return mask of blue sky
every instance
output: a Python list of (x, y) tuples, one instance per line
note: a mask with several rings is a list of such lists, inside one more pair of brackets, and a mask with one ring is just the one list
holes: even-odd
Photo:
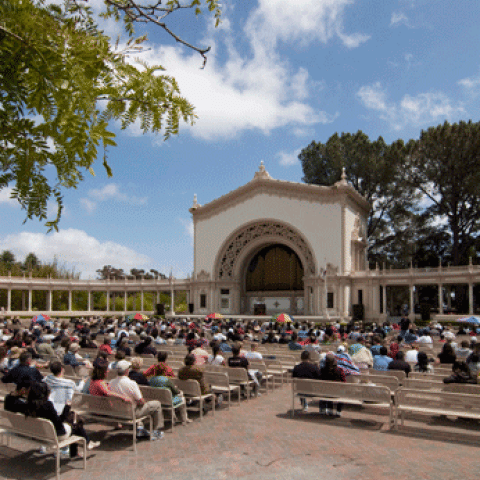
[[(42, 222), (30, 221), (23, 225), (24, 213), (9, 197), (10, 189), (0, 190), (0, 250), (10, 249), (21, 259), (32, 250), (45, 262), (56, 257), (66, 266), (82, 272), (82, 278), (96, 278), (95, 270), (109, 264), (127, 271), (131, 268), (157, 269), (181, 278), (193, 270), (192, 222), (188, 210), (196, 193), (202, 205), (250, 181), (262, 159), (273, 178), (300, 182), (303, 174), (296, 155), (313, 140), (324, 142), (334, 133), (364, 131), (371, 139), (381, 136), (386, 140), (418, 138), (421, 130), (447, 121), (479, 120), (480, 92), (480, 2), (435, 0), (225, 0), (223, 22), (217, 30), (207, 15), (195, 18), (190, 14), (172, 20), (170, 26), (186, 40), (196, 45), (213, 47), (204, 70), (200, 55), (176, 44), (161, 31), (147, 28), (149, 50), (141, 56), (147, 62), (163, 65), (178, 81), (182, 94), (195, 105), (198, 119), (193, 127), (182, 125), (179, 136), (164, 143), (161, 136), (143, 135), (135, 126), (124, 132), (114, 126), (118, 146), (107, 153), (115, 177), (107, 178), (100, 161), (94, 166), (96, 177), (88, 174), (77, 190), (65, 191), (65, 212), (60, 224), (60, 232), (47, 234)], [(121, 28), (110, 22), (103, 27), (113, 37)]]

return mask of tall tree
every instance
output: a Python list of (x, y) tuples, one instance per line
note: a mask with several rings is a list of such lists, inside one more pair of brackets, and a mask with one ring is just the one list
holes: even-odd
[(409, 143), (408, 161), (405, 165), (404, 174), (405, 180), (428, 200), (430, 204), (426, 209), (426, 213), (441, 225), (442, 220), (446, 220), (447, 231), (451, 238), (450, 258), (453, 265), (467, 264), (469, 255), (476, 251), (475, 247), (478, 242), (478, 233), (480, 225), (480, 123), (466, 122), (451, 124), (447, 122), (422, 132), (418, 141)]
[[(137, 120), (143, 132), (161, 132), (165, 139), (179, 131), (180, 122), (193, 123), (195, 118), (193, 106), (181, 96), (175, 79), (163, 73), (163, 66), (148, 66), (136, 58), (147, 36), (135, 38), (134, 27), (136, 22), (151, 23), (188, 47), (205, 57), (208, 48), (197, 48), (174, 33), (166, 23), (166, 17), (190, 9), (196, 14), (201, 13), (202, 3), (219, 20), (220, 13), (218, 0), (190, 0), (183, 4), (178, 0), (151, 3), (134, 0), (104, 0), (103, 16), (123, 22), (129, 38), (127, 45), (122, 49), (110, 44), (110, 40), (96, 25), (88, 1), (66, 0), (62, 3), (49, 4), (44, 0), (0, 0), (0, 189), (12, 185), (12, 197), (17, 199), (26, 213), (26, 220), (35, 217), (47, 219), (47, 201), (53, 197), (58, 205), (56, 218), (46, 222), (46, 226), (57, 229), (62, 210), (62, 197), (65, 189), (76, 188), (87, 170), (94, 175), (93, 164), (97, 158), (99, 145), (104, 150), (103, 163), (109, 177), (112, 173), (107, 161), (106, 148), (116, 145), (109, 124), (117, 119), (123, 130)], [(47, 171), (48, 166), (54, 166), (56, 179)]]
[(345, 167), (347, 179), (372, 205), (368, 220), (367, 234), (369, 238), (369, 250), (372, 261), (380, 260), (378, 253), (381, 249), (382, 244), (388, 244), (391, 236), (395, 236), (395, 220), (400, 217), (405, 217), (412, 214), (412, 201), (411, 192), (402, 185), (401, 173), (401, 166), (404, 161), (406, 150), (403, 141), (399, 140), (389, 145), (380, 137), (372, 142), (367, 135), (359, 130), (356, 134), (345, 133), (332, 135), (325, 144), (314, 141), (300, 152), (299, 156), (304, 174), (303, 181), (320, 185), (332, 185), (340, 179), (342, 168)]
[(35, 254), (36, 253), (30, 252), (26, 257), (24, 261), (23, 266), (26, 270), (32, 270), (37, 267), (40, 266), (41, 263), (39, 259)]

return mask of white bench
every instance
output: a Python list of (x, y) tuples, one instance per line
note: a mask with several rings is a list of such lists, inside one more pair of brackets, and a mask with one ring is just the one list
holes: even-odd
[(389, 427), (391, 428), (393, 424), (394, 405), (389, 387), (366, 384), (356, 384), (340, 382), (294, 378), (292, 380), (292, 403), (291, 416), (294, 417), (295, 407), (295, 400), (296, 396), (302, 396), (315, 397), (325, 401), (332, 401), (360, 405), (366, 402), (375, 403), (375, 407), (381, 407), (389, 410)]
[(405, 413), (415, 413), (429, 415), (449, 415), (476, 419), (480, 419), (480, 396), (473, 394), (454, 393), (441, 391), (434, 391), (400, 388), (396, 393), (395, 428), (398, 428), (398, 418), (400, 415), (402, 427), (404, 424)]
[(87, 394), (75, 393), (72, 400), (72, 410), (86, 418), (91, 418), (102, 423), (108, 423), (112, 422), (116, 423), (131, 424), (133, 427), (133, 450), (137, 454), (136, 443), (136, 428), (139, 423), (146, 419), (150, 419), (150, 436), (153, 432), (153, 424), (152, 415), (144, 415), (137, 418), (135, 410), (136, 406), (134, 403), (126, 402), (120, 398), (116, 397), (112, 397), (96, 396)]
[(80, 443), (83, 447), (83, 468), (86, 469), (86, 462), (87, 448), (85, 438), (73, 435), (61, 440), (57, 436), (54, 425), (50, 420), (28, 417), (22, 414), (10, 412), (2, 410), (0, 413), (0, 426), (4, 433), (8, 434), (7, 442), (10, 446), (10, 436), (13, 435), (28, 439), (43, 446), (45, 445), (52, 449), (55, 453), (56, 459), (56, 479), (59, 480), (60, 476), (60, 449), (75, 443)]

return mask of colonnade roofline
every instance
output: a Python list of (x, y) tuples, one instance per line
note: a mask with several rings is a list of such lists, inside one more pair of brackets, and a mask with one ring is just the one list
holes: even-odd
[(417, 268), (395, 269), (381, 269), (377, 268), (359, 272), (353, 272), (348, 275), (352, 280), (356, 281), (377, 280), (384, 284), (388, 284), (425, 283), (459, 283), (480, 282), (480, 265), (471, 265), (460, 266)]
[(0, 276), (0, 288), (14, 288), (21, 289), (38, 288), (49, 289), (62, 288), (76, 290), (125, 290), (129, 291), (134, 290), (150, 290), (154, 291), (163, 289), (168, 290), (180, 290), (189, 288), (191, 281), (189, 278), (185, 279), (153, 279), (149, 280), (141, 279), (129, 279), (115, 280), (111, 279), (101, 280), (62, 279), (58, 279), (34, 277), (26, 277)]

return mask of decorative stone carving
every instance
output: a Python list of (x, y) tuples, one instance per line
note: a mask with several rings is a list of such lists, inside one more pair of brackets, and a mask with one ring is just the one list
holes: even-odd
[(338, 267), (333, 266), (331, 263), (327, 263), (326, 270), (327, 275), (329, 276), (333, 276), (338, 274)]
[(202, 269), (197, 275), (197, 281), (209, 281), (210, 279), (210, 274), (206, 272), (206, 271)]
[(235, 235), (235, 236), (222, 252), (218, 274), (218, 279), (232, 279), (234, 275), (235, 264), (242, 251), (247, 247), (249, 243), (260, 237), (267, 236), (271, 236), (278, 237), (281, 243), (281, 239), (286, 239), (295, 245), (302, 254), (306, 261), (306, 265), (304, 265), (305, 274), (315, 275), (315, 267), (312, 253), (303, 238), (293, 229), (279, 222), (271, 221), (260, 221), (246, 227)]
[(364, 243), (366, 238), (365, 228), (363, 222), (361, 222), (359, 215), (357, 215), (354, 222), (354, 227), (352, 231), (351, 236), (352, 241), (362, 243)]

